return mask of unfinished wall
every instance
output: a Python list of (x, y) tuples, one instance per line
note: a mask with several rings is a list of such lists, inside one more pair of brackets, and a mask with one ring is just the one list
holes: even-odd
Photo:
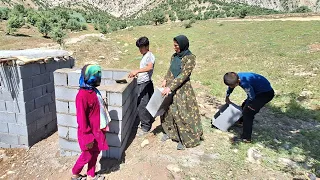
[[(109, 125), (110, 130), (106, 135), (108, 143), (110, 149), (102, 153), (103, 157), (120, 159), (122, 154), (125, 149), (136, 115), (137, 97), (137, 84), (136, 79), (127, 79), (128, 83), (124, 84), (118, 84), (113, 80), (127, 77), (129, 71), (123, 70), (112, 69), (102, 70), (102, 80), (101, 85), (98, 89), (100, 90), (102, 96), (108, 103), (109, 112), (112, 120)], [(76, 70), (65, 69), (61, 69), (54, 72), (55, 85), (56, 103), (60, 152), (61, 156), (68, 156), (80, 154), (80, 149), (77, 140), (77, 126), (75, 102), (75, 98), (78, 91), (80, 73), (80, 69)]]
[(72, 68), (74, 65), (74, 59), (70, 57), (70, 58), (58, 61), (52, 60), (45, 63), (31, 63), (19, 66), (15, 64), (11, 65), (0, 63), (0, 147), (7, 148), (14, 148), (19, 147), (23, 148), (31, 146), (40, 140), (46, 137), (57, 129), (57, 120), (56, 115), (53, 71), (60, 68)]

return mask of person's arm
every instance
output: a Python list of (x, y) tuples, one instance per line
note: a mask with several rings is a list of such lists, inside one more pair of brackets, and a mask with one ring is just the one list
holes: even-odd
[(129, 75), (129, 78), (135, 77), (138, 73), (148, 72), (153, 69), (155, 60), (154, 58), (149, 56), (147, 59), (147, 66), (143, 68), (139, 68), (141, 69), (131, 71)]
[(232, 102), (230, 100), (229, 97), (233, 91), (235, 89), (233, 88), (228, 87), (227, 92), (226, 90), (226, 95), (225, 102), (229, 104)]
[(85, 97), (81, 96), (77, 96), (76, 101), (77, 120), (78, 124), (79, 134), (79, 138), (83, 138), (81, 140), (85, 145), (88, 149), (91, 149), (93, 145), (94, 140), (94, 136), (92, 132), (92, 129), (89, 124), (89, 121), (87, 113), (87, 107), (88, 109), (87, 103)]
[(243, 88), (247, 95), (247, 98), (248, 102), (252, 101), (255, 97), (255, 93), (253, 88), (250, 84), (246, 83), (243, 83), (241, 87)]
[(186, 62), (182, 68), (181, 71), (181, 73), (174, 79), (169, 88), (170, 88), (171, 91), (175, 91), (178, 88), (188, 79), (192, 72), (196, 64), (195, 61), (195, 56), (191, 55), (186, 57), (185, 57), (186, 59), (187, 57)]

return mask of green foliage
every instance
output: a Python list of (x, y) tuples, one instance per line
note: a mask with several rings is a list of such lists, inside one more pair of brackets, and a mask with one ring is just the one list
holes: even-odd
[(245, 18), (246, 17), (248, 13), (248, 9), (245, 7), (244, 7), (240, 9), (239, 14), (240, 19), (241, 18)]
[(60, 19), (59, 24), (59, 25), (61, 28), (62, 29), (67, 29), (67, 21), (64, 19)]
[(179, 10), (178, 12), (177, 10), (177, 15), (179, 20), (181, 21), (188, 20), (195, 17), (195, 16), (191, 10)]
[(19, 4), (15, 5), (14, 4), (13, 11), (15, 11), (23, 15), (23, 17), (26, 13), (26, 10), (23, 5)]
[(27, 18), (27, 22), (31, 24), (33, 26), (35, 26), (37, 22), (40, 18), (40, 15), (36, 12), (30, 11), (28, 14)]
[(64, 32), (62, 28), (58, 26), (58, 27), (53, 28), (51, 32), (50, 31), (50, 35), (54, 41), (56, 41), (59, 45), (63, 45), (64, 43), (64, 38), (66, 37), (66, 33), (65, 30)]
[(38, 20), (37, 25), (38, 31), (44, 35), (44, 37), (47, 37), (52, 28), (50, 22), (46, 19), (48, 18), (42, 17)]
[(100, 24), (99, 27), (99, 32), (101, 32), (103, 34), (107, 34), (108, 32), (108, 28), (107, 30), (106, 24)]
[(81, 25), (81, 29), (83, 30), (87, 30), (88, 28), (87, 23), (86, 25), (85, 23)]
[(193, 23), (197, 22), (196, 21), (195, 19), (190, 19), (192, 20), (189, 20), (184, 23), (184, 27), (187, 28), (191, 28)]
[(291, 12), (293, 13), (305, 13), (312, 12), (312, 11), (309, 7), (305, 6), (301, 6), (296, 9)]
[(0, 7), (0, 20), (8, 20), (9, 16), (10, 10), (9, 8), (4, 8)]
[(163, 10), (161, 9), (157, 9), (153, 11), (152, 14), (152, 18), (153, 22), (157, 25), (158, 23), (163, 24), (166, 20), (165, 14)]
[(176, 21), (176, 17), (174, 11), (170, 10), (168, 13), (170, 21)]
[(97, 30), (99, 29), (99, 24), (95, 23), (94, 24), (94, 29)]
[(69, 19), (67, 25), (67, 29), (70, 29), (72, 31), (80, 31), (81, 29), (81, 24), (78, 20), (74, 19)]
[(16, 29), (21, 28), (25, 23), (25, 21), (22, 15), (21, 14), (17, 14), (13, 13), (8, 20), (7, 25), (7, 34), (10, 34), (16, 31)]

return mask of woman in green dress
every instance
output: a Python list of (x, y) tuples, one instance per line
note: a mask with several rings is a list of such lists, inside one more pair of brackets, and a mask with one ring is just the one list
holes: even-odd
[(180, 35), (174, 38), (174, 48), (175, 52), (171, 58), (170, 68), (169, 68), (165, 77), (164, 78), (162, 85), (164, 88), (161, 95), (168, 96), (172, 96), (172, 103), (165, 114), (161, 116), (161, 122), (163, 129), (165, 133), (162, 138), (162, 142), (168, 139), (178, 142), (177, 149), (180, 150), (191, 147), (194, 147), (200, 144), (200, 140), (202, 139), (203, 132), (201, 123), (201, 119), (195, 94), (191, 85), (190, 79), (191, 73), (195, 66), (196, 62), (196, 56), (192, 54), (189, 48), (189, 41), (187, 37), (183, 35)]

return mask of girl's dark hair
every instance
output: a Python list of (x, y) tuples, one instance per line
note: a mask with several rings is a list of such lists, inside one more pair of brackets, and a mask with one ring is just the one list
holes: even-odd
[(237, 84), (238, 82), (239, 77), (237, 73), (233, 72), (229, 72), (225, 74), (223, 80), (224, 78), (224, 83), (228, 86), (232, 85), (230, 86), (232, 86)]
[(149, 41), (147, 37), (143, 36), (144, 37), (140, 37), (136, 42), (136, 45), (138, 48), (143, 47), (149, 46)]

